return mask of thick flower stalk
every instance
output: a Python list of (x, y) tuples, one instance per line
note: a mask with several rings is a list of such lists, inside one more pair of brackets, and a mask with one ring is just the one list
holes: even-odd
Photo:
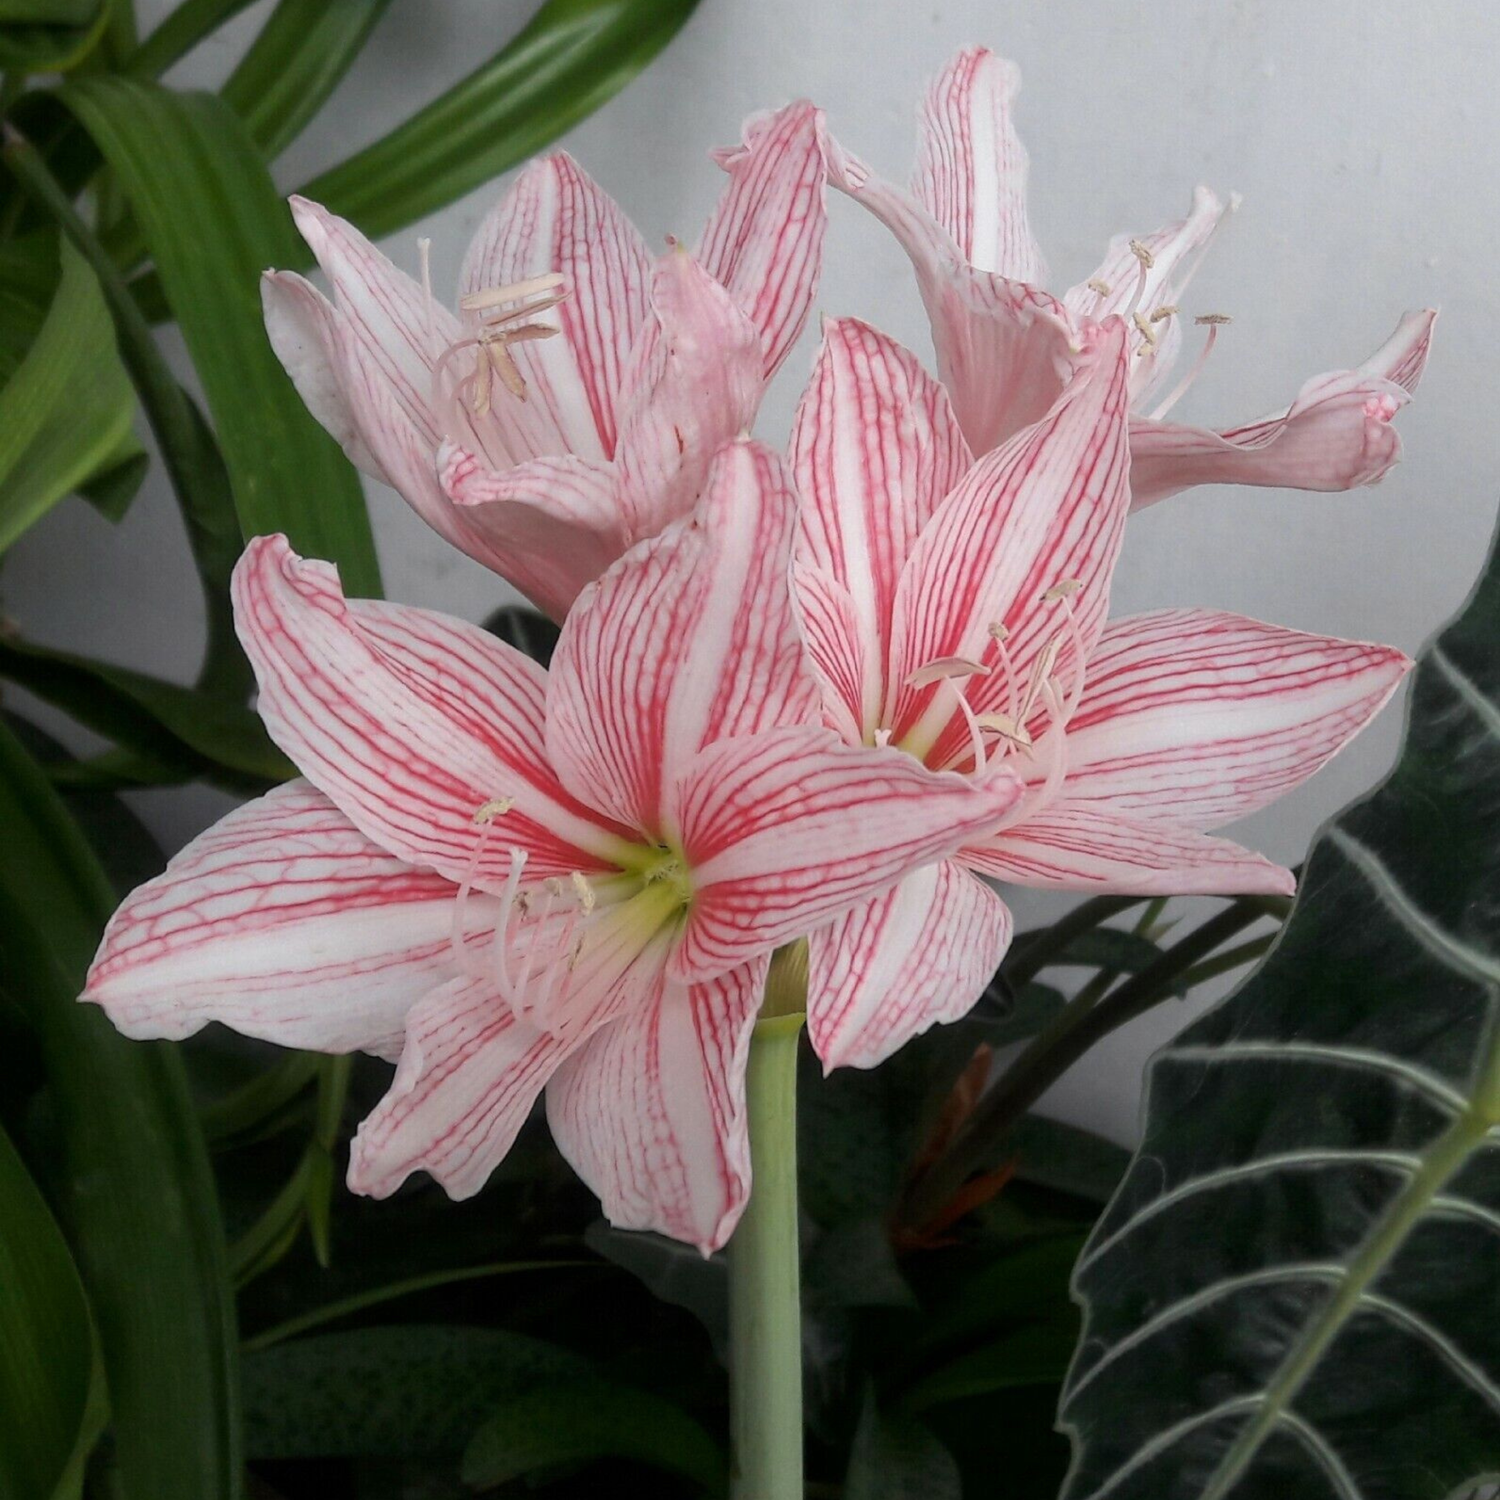
[(476, 627), (419, 609), (344, 599), (331, 566), (300, 560), (278, 536), (252, 542), (235, 576), (236, 621), (258, 677), (262, 718), (304, 777), (233, 812), (127, 899), (108, 927), (85, 992), (131, 1037), (185, 1037), (211, 1020), (295, 1047), (400, 1056), (393, 1084), (355, 1138), (348, 1179), (354, 1189), (383, 1197), (421, 1168), (458, 1198), (479, 1190), (544, 1090), (553, 1137), (619, 1226), (657, 1229), (710, 1250), (727, 1240), (750, 1191), (743, 1088), (747, 1051), (772, 951), (995, 828), (1021, 795), (1018, 778), (936, 774), (896, 750), (847, 745), (819, 723), (819, 690), (794, 624), (788, 577), (798, 508), (780, 459), (746, 439), (719, 453), (697, 513), (635, 549), (583, 593), (568, 616), (549, 673)]
[(620, 208), (563, 152), (532, 161), (477, 231), (461, 270), (457, 313), (439, 304), (428, 285), (399, 271), (352, 226), (309, 200), (293, 199), (293, 216), (334, 289), (332, 302), (299, 275), (268, 271), (262, 291), (269, 337), (309, 407), (363, 471), (392, 486), (439, 534), (508, 580), (559, 623), (578, 592), (632, 545), (690, 511), (718, 446), (750, 428), (763, 391), (803, 326), (818, 284), (824, 233), (825, 144), (821, 114), (808, 104), (794, 104), (755, 124), (693, 254), (678, 245), (656, 258)]
[(1089, 326), (1113, 314), (1125, 319), (1130, 354), (1132, 497), (1136, 509), (1197, 484), (1225, 483), (1335, 491), (1377, 482), (1399, 458), (1400, 442), (1391, 421), (1417, 387), (1427, 359), (1435, 313), (1429, 309), (1405, 314), (1387, 342), (1360, 366), (1309, 378), (1288, 406), (1257, 420), (1217, 430), (1175, 422), (1170, 415), (1207, 360), (1227, 317), (1211, 312), (1195, 318), (1201, 345), (1185, 378), (1171, 379), (1186, 338), (1188, 284), (1215, 230), (1234, 207), (1200, 186), (1187, 217), (1149, 235), (1116, 235), (1095, 273), (1059, 296), (1045, 290), (1046, 266), (1030, 227), (1026, 199), (1029, 162), (1011, 116), (1020, 70), (981, 47), (958, 53), (931, 85), (919, 115), (918, 161), (910, 192), (882, 180), (852, 154), (830, 144), (830, 180), (889, 226), (912, 261), (931, 325), (941, 374), (964, 436), (976, 454), (985, 453), (1046, 413), (1079, 364)]
[(1108, 620), (1110, 583), (1131, 503), (1128, 410), (1134, 346), (1120, 317), (1087, 328), (1075, 376), (1046, 416), (975, 460), (946, 390), (895, 342), (857, 320), (832, 321), (797, 419), (791, 457), (804, 508), (795, 571), (798, 607), (823, 686), (825, 720), (849, 743), (898, 747), (933, 770), (958, 771), (980, 785), (1017, 775), (1026, 788), (1000, 827), (858, 907), (810, 938), (809, 1033), (825, 1065), (873, 1066), (926, 1026), (964, 1015), (982, 991), (1011, 941), (1011, 916), (985, 877), (1027, 886), (1135, 894), (1290, 892), (1291, 873), (1208, 831), (1260, 808), (1313, 774), (1381, 707), (1411, 663), (1396, 649), (1308, 635), (1213, 610), (1179, 609)]

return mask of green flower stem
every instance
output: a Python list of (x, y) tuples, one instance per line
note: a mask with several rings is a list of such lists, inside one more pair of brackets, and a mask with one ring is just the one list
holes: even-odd
[[(730, 1376), (734, 1500), (803, 1500), (801, 1337), (796, 1134), (796, 1062), (803, 1015), (798, 1011), (787, 1014), (762, 1014), (752, 1036), (746, 1086), (753, 1183), (751, 1197), (729, 1247)], [(777, 988), (768, 983), (768, 1000)]]

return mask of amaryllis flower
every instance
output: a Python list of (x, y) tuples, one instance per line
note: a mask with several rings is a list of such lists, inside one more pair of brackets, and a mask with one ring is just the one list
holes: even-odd
[(212, 1020), (295, 1047), (400, 1055), (392, 1088), (356, 1135), (348, 1179), (354, 1189), (382, 1197), (423, 1168), (457, 1198), (479, 1190), (545, 1088), (553, 1136), (619, 1226), (656, 1229), (709, 1249), (725, 1242), (747, 1198), (750, 1169), (742, 1089), (748, 1044), (772, 950), (995, 827), (1020, 794), (1018, 779), (935, 775), (896, 750), (848, 746), (818, 723), (818, 690), (794, 624), (788, 578), (797, 506), (780, 459), (746, 440), (718, 457), (697, 513), (634, 550), (581, 595), (564, 628), (549, 673), (476, 627), (415, 608), (345, 599), (330, 565), (298, 559), (279, 536), (252, 542), (234, 577), (238, 627), (259, 679), (261, 716), (305, 777), (233, 812), (127, 900), (110, 923), (86, 989), (128, 1036), (183, 1037)]
[(1201, 315), (1203, 345), (1184, 380), (1170, 378), (1184, 341), (1184, 293), (1209, 239), (1233, 206), (1200, 186), (1186, 218), (1139, 238), (1117, 235), (1095, 273), (1058, 297), (1044, 289), (1047, 271), (1027, 217), (1028, 157), (1011, 120), (1020, 71), (981, 47), (962, 50), (933, 82), (920, 112), (917, 168), (910, 193), (877, 178), (862, 161), (831, 145), (829, 178), (889, 226), (912, 260), (931, 323), (940, 371), (966, 439), (975, 453), (984, 453), (1047, 412), (1079, 361), (1087, 325), (1115, 313), (1126, 319), (1130, 349), (1132, 496), (1137, 509), (1198, 483), (1230, 483), (1334, 491), (1377, 482), (1398, 459), (1401, 445), (1391, 420), (1416, 389), (1427, 359), (1435, 311), (1406, 313), (1388, 341), (1365, 364), (1308, 379), (1287, 408), (1218, 432), (1169, 420), (1169, 413), (1202, 368), (1225, 316)]
[(897, 746), (930, 768), (962, 772), (978, 783), (1018, 774), (1027, 789), (1001, 826), (812, 935), (808, 1029), (825, 1065), (871, 1066), (928, 1025), (961, 1017), (982, 991), (1011, 940), (1010, 913), (980, 875), (1027, 886), (1135, 894), (1290, 892), (1291, 873), (1208, 831), (1256, 810), (1310, 776), (1378, 710), (1410, 664), (1395, 649), (1313, 636), (1210, 610), (1175, 609), (1107, 621), (1111, 578), (1129, 506), (1126, 411), (1131, 350), (1120, 318), (1086, 330), (1078, 374), (1045, 417), (975, 461), (945, 391), (903, 347), (859, 321), (832, 321), (793, 432), (793, 465), (804, 508), (794, 580), (807, 638), (823, 684), (826, 721), (851, 743)]
[(801, 331), (818, 282), (824, 233), (825, 152), (821, 114), (797, 103), (758, 123), (693, 254), (678, 246), (656, 259), (618, 206), (563, 152), (535, 160), (480, 226), (461, 270), (457, 315), (437, 303), (427, 287), (398, 270), (354, 228), (313, 202), (292, 199), (293, 216), (334, 288), (332, 303), (300, 276), (269, 271), (262, 284), (269, 337), (309, 407), (361, 469), (392, 486), (445, 538), (503, 576), (559, 622), (577, 592), (631, 545), (691, 509), (716, 448), (750, 426), (764, 387)]

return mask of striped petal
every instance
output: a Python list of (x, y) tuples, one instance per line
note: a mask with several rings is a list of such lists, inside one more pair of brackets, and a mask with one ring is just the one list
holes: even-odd
[(1066, 735), (1068, 774), (1062, 794), (1068, 805), (1165, 820), (1179, 827), (1209, 829), (1257, 810), (1311, 776), (1367, 722), (1389, 697), (1412, 663), (1394, 648), (1309, 635), (1226, 613), (1184, 608), (1131, 616), (1109, 624), (1090, 660), (1087, 683)]
[(765, 379), (775, 374), (803, 328), (820, 280), (826, 220), (827, 147), (822, 112), (804, 101), (747, 121), (742, 146), (714, 153), (731, 178), (703, 231), (697, 255), (704, 268), (727, 288), (760, 333)]
[[(1090, 279), (1071, 288), (1062, 299), (1075, 318), (1097, 321), (1114, 314), (1129, 319), (1133, 396), (1145, 402), (1167, 376), (1181, 348), (1182, 318), (1176, 310), (1212, 236), (1240, 201), (1235, 194), (1226, 203), (1205, 186), (1197, 187), (1188, 216), (1153, 233), (1136, 237), (1123, 233), (1113, 237), (1102, 262)], [(1144, 261), (1135, 247), (1145, 250)]]
[(788, 575), (797, 505), (783, 463), (766, 447), (747, 440), (727, 445), (716, 458), (696, 514), (635, 548), (580, 599), (568, 616), (555, 652), (548, 685), (546, 744), (561, 779), (577, 794), (652, 837), (660, 834), (664, 797), (704, 744), (780, 724), (807, 722), (818, 713), (818, 693), (793, 616)]
[(672, 977), (688, 980), (712, 977), (815, 928), (997, 827), (1019, 796), (1019, 782), (1007, 773), (979, 782), (949, 773), (932, 773), (904, 752), (844, 745), (821, 728), (795, 727), (713, 745), (701, 754), (677, 789), (673, 820), (691, 875), (694, 895), (686, 928), (672, 962)]
[(801, 563), (794, 563), (792, 575), (795, 610), (811, 666), (822, 690), (823, 722), (850, 743), (866, 742), (868, 727), (877, 719), (883, 694), (883, 664), (869, 660), (863, 624), (850, 592), (820, 570)]
[[(275, 741), (366, 836), (401, 859), (433, 869), (456, 883), (474, 875), (481, 889), (502, 885), (511, 846), (527, 850), (535, 875), (599, 870), (624, 848), (621, 835), (564, 790), (549, 768), (541, 735), (546, 672), (477, 627), (418, 609), (344, 599), (331, 565), (301, 560), (280, 536), (252, 540), (234, 575), (237, 626), (260, 683), (259, 711)], [(497, 797), (513, 800), (504, 817), (504, 837), (479, 855), (475, 811)]]
[(652, 307), (627, 372), (627, 394), (616, 456), (623, 523), (633, 539), (651, 537), (693, 508), (717, 449), (751, 427), (763, 390), (761, 343), (756, 329), (728, 292), (683, 250), (676, 250), (658, 261), (652, 280)]
[(954, 1022), (968, 1012), (985, 990), (1011, 943), (1012, 916), (998, 896), (952, 859), (921, 868), (883, 894), (860, 905), (809, 938), (808, 1026), (810, 1038), (826, 1070), (841, 1066), (873, 1067), (932, 1025)]
[(455, 888), (450, 881), (401, 861), (372, 843), (322, 794), (300, 779), (236, 809), (177, 854), (161, 875), (136, 889), (112, 917), (89, 975), (83, 999), (102, 1005), (116, 1027), (130, 1037), (186, 1037), (211, 1021), (291, 1047), (338, 1053), (359, 1049), (388, 1055), (399, 1045), (407, 1010), (451, 972)]
[(611, 1023), (563, 1063), (546, 1089), (547, 1115), (558, 1149), (600, 1197), (606, 1217), (618, 1228), (657, 1231), (709, 1253), (725, 1245), (749, 1197), (751, 1169), (744, 1089), (750, 1037), (760, 1005), (768, 959), (762, 958), (705, 983), (665, 985), (650, 1003)]
[(1156, 895), (1292, 894), (1296, 882), (1291, 872), (1232, 842), (1144, 817), (1122, 815), (1102, 805), (1072, 803), (1064, 799), (991, 839), (962, 851), (961, 859), (974, 870), (993, 878), (1023, 886), (1083, 891), (1093, 894)]
[(349, 339), (354, 362), (369, 369), (368, 379), (379, 382), (390, 393), (402, 413), (431, 448), (440, 438), (440, 426), (432, 402), (432, 370), (444, 350), (461, 336), (458, 321), (426, 294), (418, 283), (399, 270), (352, 225), (308, 199), (295, 196), (289, 200), (295, 223), (333, 287), (339, 319)]
[(1133, 508), (1139, 509), (1197, 484), (1229, 483), (1330, 492), (1377, 483), (1399, 459), (1402, 445), (1392, 419), (1411, 398), (1425, 368), (1435, 312), (1407, 313), (1387, 343), (1357, 370), (1326, 373), (1306, 382), (1289, 408), (1250, 424), (1220, 432), (1168, 422), (1133, 417), (1131, 427)]
[(1080, 343), (1073, 317), (1062, 303), (1031, 283), (980, 270), (969, 264), (947, 230), (910, 195), (875, 176), (862, 162), (830, 141), (829, 182), (861, 204), (890, 229), (911, 260), (931, 326), (940, 374), (967, 442), (976, 454), (984, 454), (1024, 427), (1042, 418), (1058, 397), (1078, 361)]
[(546, 317), (561, 329), (561, 337), (515, 346), (512, 352), (528, 386), (526, 401), (496, 401), (491, 410), (507, 451), (515, 461), (559, 453), (597, 459), (613, 455), (619, 416), (616, 405), (631, 347), (646, 318), (651, 259), (643, 240), (617, 205), (566, 153), (556, 153), (531, 162), (477, 230), (460, 274), (461, 297), (518, 283), (554, 271), (564, 275), (570, 295)]
[(626, 517), (622, 509), (618, 473), (608, 464), (568, 456), (540, 458), (507, 469), (493, 470), (474, 451), (448, 442), (436, 454), (436, 476), (448, 506), (444, 523), (488, 543), (487, 564), (507, 579), (553, 620), (561, 622), (581, 589), (603, 573), (628, 547)]
[[(988, 671), (969, 680), (967, 695), (977, 709), (1006, 711), (1008, 681), (1025, 677), (1050, 640), (1063, 637), (1055, 671), (1065, 684), (1078, 672), (1077, 654), (1064, 612), (1070, 609), (1086, 654), (1102, 628), (1128, 504), (1126, 359), (1122, 324), (1113, 319), (1100, 329), (1089, 362), (1048, 417), (978, 462), (925, 528), (904, 571), (896, 600), (887, 719), (895, 740), (941, 766), (965, 750), (969, 730), (953, 708), (951, 684), (908, 685), (909, 677), (930, 661), (955, 657), (983, 663)], [(1056, 585), (1070, 581), (1080, 585), (1070, 602), (1048, 603), (1041, 596)], [(1007, 628), (1008, 671), (991, 631), (996, 623)]]
[(798, 549), (799, 568), (821, 575), (835, 586), (826, 592), (848, 600), (857, 640), (837, 652), (838, 657), (857, 656), (872, 671), (849, 702), (862, 734), (876, 725), (885, 694), (880, 671), (886, 659), (894, 600), (902, 570), (924, 525), (971, 465), (971, 457), (944, 391), (910, 352), (862, 321), (846, 319), (825, 322), (823, 347), (798, 411), (791, 443), (792, 469), (803, 504)]
[(380, 1198), (390, 1196), (413, 1171), (426, 1170), (454, 1200), (475, 1195), (510, 1148), (549, 1076), (566, 1056), (570, 1046), (516, 1018), (487, 979), (464, 975), (433, 990), (410, 1011), (403, 1052), (389, 1091), (360, 1126), (351, 1145), (348, 1182), (352, 1191)]
[(1021, 82), (1017, 65), (977, 46), (960, 51), (933, 81), (919, 115), (918, 158), (913, 187), (920, 202), (953, 239), (966, 259), (974, 268), (1039, 287), (1046, 281), (1046, 265), (1030, 228), (1026, 200), (1029, 159), (1011, 121), (1012, 106)]

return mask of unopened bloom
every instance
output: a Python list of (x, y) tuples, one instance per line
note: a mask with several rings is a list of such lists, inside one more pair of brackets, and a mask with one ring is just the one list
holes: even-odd
[(1399, 458), (1400, 442), (1391, 420), (1416, 389), (1427, 359), (1435, 312), (1406, 313), (1387, 342), (1361, 366), (1308, 379), (1288, 406), (1260, 419), (1217, 431), (1170, 421), (1169, 414), (1201, 368), (1226, 317), (1211, 313), (1197, 318), (1202, 348), (1186, 379), (1173, 383), (1170, 376), (1183, 344), (1188, 283), (1214, 231), (1233, 207), (1200, 186), (1187, 217), (1149, 235), (1116, 235), (1096, 272), (1058, 297), (1044, 289), (1047, 271), (1026, 214), (1028, 158), (1011, 119), (1020, 70), (981, 47), (959, 52), (931, 85), (919, 115), (918, 163), (910, 193), (881, 180), (850, 153), (831, 147), (829, 179), (888, 225), (912, 260), (932, 328), (939, 369), (965, 437), (977, 455), (988, 451), (1047, 411), (1079, 362), (1087, 326), (1113, 314), (1125, 319), (1130, 350), (1132, 498), (1137, 509), (1198, 483), (1231, 483), (1334, 491), (1377, 482)]
[(1260, 808), (1313, 774), (1381, 707), (1411, 663), (1395, 649), (1304, 634), (1218, 611), (1179, 608), (1108, 621), (1110, 583), (1130, 504), (1127, 419), (1131, 349), (1118, 317), (1088, 330), (1078, 372), (1046, 416), (975, 460), (945, 391), (903, 347), (857, 320), (832, 321), (793, 433), (793, 468), (804, 508), (795, 574), (799, 613), (823, 684), (825, 720), (849, 742), (897, 746), (930, 768), (960, 772), (978, 783), (1019, 775), (1026, 789), (1001, 826), (815, 933), (810, 941), (809, 1032), (826, 1065), (872, 1066), (928, 1025), (961, 1017), (980, 995), (1011, 940), (1010, 913), (980, 875), (1021, 885), (1128, 894), (1291, 892), (1291, 872), (1207, 831)]
[(252, 542), (234, 577), (238, 625), (260, 685), (260, 710), (272, 735), (306, 777), (232, 812), (125, 902), (107, 929), (86, 990), (128, 1036), (184, 1037), (211, 1020), (289, 1045), (335, 1052), (363, 1049), (401, 1058), (390, 1090), (356, 1135), (348, 1177), (353, 1188), (382, 1197), (423, 1168), (457, 1198), (479, 1190), (545, 1088), (553, 1136), (619, 1226), (657, 1229), (710, 1250), (727, 1239), (750, 1190), (742, 1079), (771, 951), (995, 827), (1020, 794), (1018, 780), (935, 775), (898, 751), (848, 746), (818, 723), (818, 689), (794, 623), (788, 577), (797, 507), (780, 459), (747, 440), (720, 453), (697, 512), (635, 549), (581, 595), (565, 623), (550, 673), (476, 627), (416, 608), (345, 599), (330, 565), (298, 559), (279, 536)]
[(268, 333), (310, 409), (363, 471), (391, 485), (442, 536), (507, 579), (558, 622), (577, 593), (629, 547), (690, 510), (716, 448), (751, 426), (763, 389), (803, 327), (818, 282), (824, 233), (825, 150), (821, 114), (797, 103), (756, 124), (693, 254), (678, 246), (656, 259), (619, 207), (563, 152), (533, 161), (475, 233), (461, 272), (457, 315), (435, 301), (428, 287), (397, 269), (352, 226), (311, 201), (293, 199), (293, 216), (334, 288), (331, 302), (298, 275), (269, 272), (262, 283)]

